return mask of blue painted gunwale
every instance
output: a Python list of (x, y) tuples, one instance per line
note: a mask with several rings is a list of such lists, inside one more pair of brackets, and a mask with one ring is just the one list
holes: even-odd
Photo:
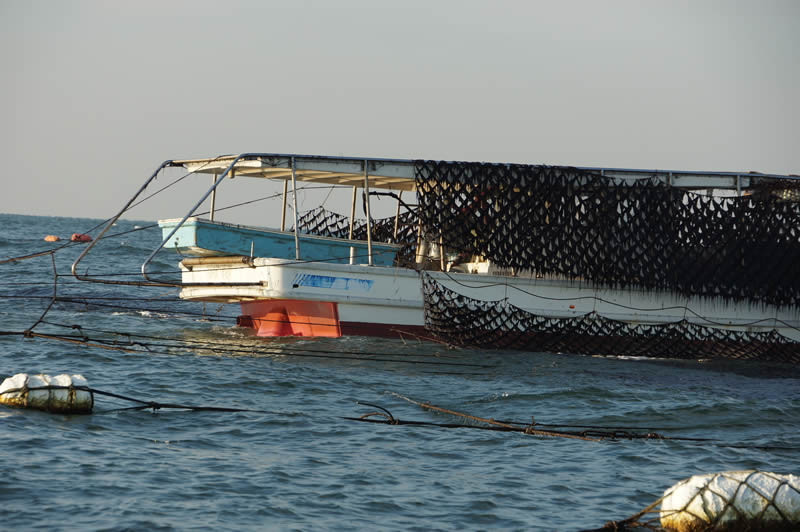
[[(164, 249), (172, 249), (185, 256), (214, 256), (237, 255), (250, 256), (252, 242), (252, 256), (257, 257), (274, 258), (296, 260), (294, 232), (251, 227), (190, 217), (175, 233), (164, 246)], [(368, 261), (367, 245), (365, 241), (341, 239), (300, 233), (298, 237), (300, 242), (300, 261), (321, 261), (344, 264), (349, 263), (350, 248), (355, 247), (355, 263), (365, 265)], [(377, 242), (373, 242), (373, 264), (379, 266), (391, 266), (400, 245)], [(166, 238), (181, 219), (158, 220), (162, 233), (162, 238)]]

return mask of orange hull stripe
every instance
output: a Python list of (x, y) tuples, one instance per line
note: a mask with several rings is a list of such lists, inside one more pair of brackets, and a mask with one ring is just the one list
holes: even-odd
[(342, 336), (338, 315), (337, 304), (330, 302), (326, 302), (291, 300), (270, 300), (241, 302), (242, 314), (250, 318), (258, 336), (274, 337), (279, 336), (301, 336), (338, 337)]

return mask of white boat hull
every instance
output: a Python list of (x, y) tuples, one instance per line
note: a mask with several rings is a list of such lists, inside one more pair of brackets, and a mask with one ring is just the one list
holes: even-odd
[[(315, 316), (303, 316), (302, 304), (293, 311), (292, 302), (319, 302), (331, 304), (333, 311), (325, 318), (339, 323), (319, 336), (362, 335), (397, 336), (405, 331), (424, 335), (425, 310), (421, 272), (410, 269), (311, 262), (302, 263), (270, 258), (256, 258), (249, 263), (231, 264), (208, 258), (188, 266), (181, 264), (184, 285), (180, 297), (189, 300), (242, 303), (245, 316), (255, 302), (280, 302), (288, 320), (314, 321)], [(576, 318), (592, 314), (631, 325), (685, 322), (720, 329), (751, 333), (776, 331), (794, 341), (800, 341), (800, 320), (797, 311), (705, 298), (688, 298), (671, 293), (599, 288), (584, 282), (527, 277), (435, 272), (424, 272), (443, 286), (473, 300), (494, 302), (501, 301), (535, 315), (552, 318)], [(314, 334), (311, 329), (261, 327), (258, 335), (301, 335)]]

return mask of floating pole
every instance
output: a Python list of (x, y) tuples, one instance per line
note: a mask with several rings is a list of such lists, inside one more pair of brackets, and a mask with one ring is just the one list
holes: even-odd
[(534, 429), (532, 425), (526, 428), (515, 427), (511, 425), (491, 419), (474, 416), (436, 406), (426, 402), (419, 402), (397, 393), (392, 392), (392, 395), (416, 405), (424, 409), (430, 410), (488, 424), (495, 427), (500, 427), (512, 431), (523, 432), (530, 435), (541, 436), (556, 437), (598, 442), (603, 440), (595, 438), (562, 432), (546, 431)]

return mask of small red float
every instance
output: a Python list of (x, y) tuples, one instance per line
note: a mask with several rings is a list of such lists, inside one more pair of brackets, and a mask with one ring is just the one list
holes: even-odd
[(74, 242), (89, 242), (93, 239), (87, 234), (75, 233), (73, 235), (72, 233), (70, 240)]

